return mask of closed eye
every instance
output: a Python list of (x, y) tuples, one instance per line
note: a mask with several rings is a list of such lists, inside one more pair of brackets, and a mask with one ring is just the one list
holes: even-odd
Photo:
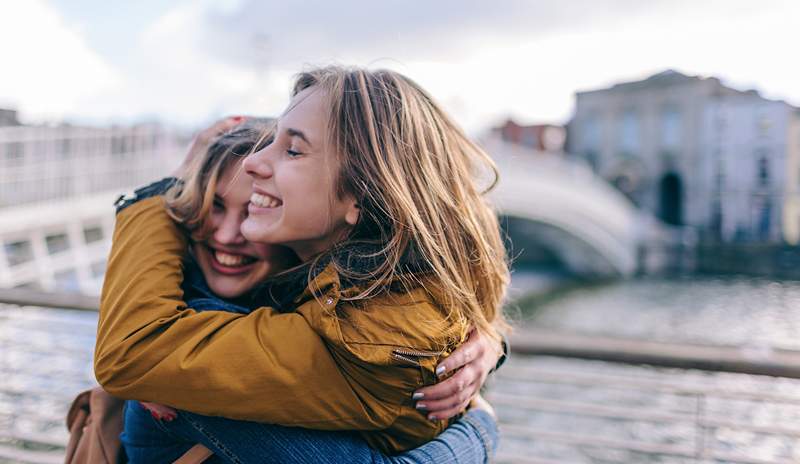
[(292, 158), (296, 157), (303, 154), (303, 153), (294, 150), (288, 149), (287, 148), (286, 152), (289, 157)]
[(215, 210), (221, 211), (225, 209), (225, 208), (224, 204), (220, 198), (215, 195), (212, 205)]

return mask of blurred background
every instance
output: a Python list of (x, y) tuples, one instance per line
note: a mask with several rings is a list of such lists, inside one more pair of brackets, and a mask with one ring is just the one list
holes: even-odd
[(515, 323), (511, 359), (491, 380), (486, 394), (498, 409), (504, 433), (498, 461), (538, 463), (685, 462), (776, 463), (800, 462), (800, 164), (800, 28), (800, 1), (676, 0), (362, 2), (353, 0), (290, 2), (236, 0), (111, 2), (96, 0), (31, 0), (4, 4), (0, 20), (0, 424), (0, 462), (60, 462), (66, 435), (63, 418), (74, 394), (95, 384), (91, 366), (97, 307), (114, 220), (112, 203), (119, 195), (164, 176), (178, 164), (195, 131), (229, 114), (275, 116), (287, 105), (292, 76), (305, 67), (337, 63), (390, 68), (407, 74), (426, 88), (497, 161), (502, 181), (490, 197), (497, 206), (513, 262), (513, 281), (507, 308)]

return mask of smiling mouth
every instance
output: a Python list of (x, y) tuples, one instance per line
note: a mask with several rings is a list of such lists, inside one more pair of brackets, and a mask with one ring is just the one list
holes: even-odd
[(280, 206), (283, 204), (281, 200), (277, 198), (267, 195), (257, 193), (253, 193), (250, 198), (250, 203), (257, 207), (264, 208), (275, 208)]
[(227, 253), (222, 251), (208, 247), (215, 264), (219, 266), (232, 269), (245, 267), (257, 261), (257, 259), (253, 257), (244, 255)]

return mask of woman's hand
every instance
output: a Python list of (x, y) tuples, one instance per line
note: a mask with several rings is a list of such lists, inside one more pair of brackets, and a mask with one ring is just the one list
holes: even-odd
[(436, 370), (437, 376), (441, 377), (449, 372), (455, 372), (452, 376), (434, 385), (420, 389), (412, 397), (418, 401), (416, 407), (427, 415), (430, 420), (442, 420), (452, 417), (467, 408), (472, 398), (478, 394), (480, 389), (489, 373), (495, 366), (503, 352), (501, 343), (494, 340), (473, 328), (470, 332), (467, 341), (441, 363)]
[(160, 420), (164, 420), (170, 422), (177, 417), (177, 411), (173, 408), (163, 405), (155, 403), (147, 402), (140, 402), (141, 406), (145, 409), (149, 411), (154, 419)]
[(173, 177), (182, 178), (189, 169), (194, 159), (206, 152), (215, 139), (222, 134), (228, 131), (245, 120), (245, 116), (232, 116), (217, 121), (210, 126), (198, 133), (194, 138), (182, 163), (173, 173)]

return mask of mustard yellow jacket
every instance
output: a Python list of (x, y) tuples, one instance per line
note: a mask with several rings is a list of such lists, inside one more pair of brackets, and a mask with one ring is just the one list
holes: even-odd
[[(435, 438), (448, 424), (444, 421), (431, 422), (413, 406), (412, 394), (418, 388), (435, 382), (434, 368), (454, 347), (438, 327), (445, 316), (430, 294), (421, 288), (375, 297), (356, 307), (340, 298), (347, 295), (332, 267), (327, 267), (315, 278), (314, 287), (322, 290), (322, 297), (316, 298), (306, 288), (293, 312), (281, 313), (270, 307), (259, 308), (247, 315), (217, 311), (195, 312), (182, 301), (182, 260), (187, 250), (187, 238), (166, 213), (162, 197), (155, 196), (131, 205), (118, 214), (101, 302), (94, 368), (98, 381), (109, 393), (123, 398), (157, 402), (202, 414), (284, 425), (329, 430), (357, 429), (371, 446), (389, 454), (409, 449)], [(452, 333), (466, 333), (465, 327), (456, 327)]]

